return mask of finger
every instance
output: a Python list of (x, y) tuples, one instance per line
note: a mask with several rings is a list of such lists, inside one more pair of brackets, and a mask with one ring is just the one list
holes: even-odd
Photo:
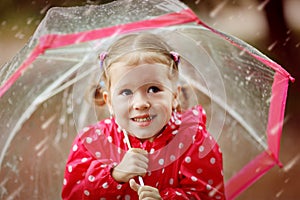
[(148, 155), (148, 152), (147, 151), (140, 148), (133, 148), (129, 150), (129, 151), (141, 154), (146, 155)]
[(131, 188), (132, 189), (137, 192), (139, 190), (140, 186), (139, 183), (138, 185), (134, 179), (130, 179), (129, 183)]
[(140, 199), (149, 198), (160, 199), (160, 197), (161, 197), (158, 189), (150, 186), (140, 186), (138, 190), (138, 194), (140, 198)]

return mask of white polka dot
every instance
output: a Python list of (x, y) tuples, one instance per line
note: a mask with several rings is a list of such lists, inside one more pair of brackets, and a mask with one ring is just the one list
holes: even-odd
[(115, 198), (120, 199), (121, 199), (121, 197), (123, 196), (119, 195)]
[(198, 110), (193, 109), (192, 111), (195, 116), (198, 116), (199, 114)]
[(205, 147), (201, 145), (199, 148), (199, 152), (203, 152), (205, 148), (203, 148)]
[(83, 132), (87, 132), (90, 128), (88, 127), (84, 127), (83, 130)]
[(178, 130), (175, 130), (171, 133), (174, 135), (176, 135), (178, 132)]
[(203, 116), (204, 115), (206, 115), (206, 113), (204, 109), (202, 111)]
[(175, 125), (171, 125), (171, 129), (175, 129), (177, 127)]
[(95, 155), (98, 159), (99, 158), (101, 157), (101, 152), (96, 152)]
[(88, 179), (90, 182), (94, 182), (95, 178), (94, 176), (90, 175), (88, 178)]
[(130, 200), (131, 199), (130, 195), (125, 195), (125, 200)]
[(151, 148), (149, 153), (152, 154), (156, 151), (155, 150), (154, 148)]
[(209, 179), (208, 182), (209, 185), (212, 185), (213, 184), (213, 180), (211, 179)]
[(174, 179), (172, 178), (169, 179), (169, 184), (172, 185), (174, 184)]
[(197, 177), (193, 176), (191, 178), (192, 181), (196, 182), (198, 180)]
[(185, 161), (186, 163), (190, 163), (191, 161), (191, 157), (187, 156), (185, 159)]
[(91, 195), (89, 194), (91, 193), (87, 190), (84, 190), (84, 194), (87, 196)]
[(175, 191), (175, 194), (179, 196), (180, 196), (182, 195), (183, 194), (177, 191)]
[(68, 172), (70, 172), (71, 173), (73, 168), (72, 167), (70, 164), (68, 167)]
[(181, 124), (181, 120), (176, 120), (175, 123), (176, 125), (180, 125)]
[(161, 172), (163, 175), (165, 171), (165, 168), (163, 168)]
[(102, 130), (96, 129), (95, 131), (97, 135), (101, 135), (102, 132), (100, 131)]
[(111, 136), (107, 136), (109, 137), (107, 138), (109, 143), (112, 143), (112, 139), (113, 140)]
[(118, 149), (118, 154), (121, 154), (122, 150), (119, 146)]
[(170, 158), (171, 161), (175, 161), (176, 158), (175, 155), (171, 155)]
[(67, 181), (64, 177), (63, 181), (63, 185), (67, 185)]
[(81, 181), (82, 180), (79, 180), (75, 183), (79, 185)]
[(206, 187), (207, 190), (211, 190), (212, 189), (211, 185), (207, 184)]
[(122, 185), (120, 184), (119, 185), (118, 183), (117, 188), (119, 191), (122, 187)]
[(156, 187), (158, 187), (159, 183), (158, 181), (155, 186)]
[(87, 158), (82, 158), (81, 161), (83, 163), (87, 161)]
[(181, 149), (185, 146), (184, 145), (183, 143), (179, 143), (178, 148)]
[(200, 174), (204, 171), (200, 168), (198, 168), (197, 171), (198, 174)]
[(212, 136), (209, 136), (209, 139), (212, 140), (213, 139)]
[(86, 140), (86, 141), (88, 144), (92, 143), (92, 138), (91, 137), (87, 137)]
[(109, 119), (105, 119), (104, 123), (109, 124), (111, 123), (111, 120)]
[(107, 187), (108, 189), (108, 183), (106, 182), (102, 184), (102, 187), (106, 189)]
[(103, 164), (99, 167), (103, 168), (107, 167), (107, 164)]
[(158, 163), (161, 165), (165, 164), (164, 163), (164, 159), (159, 159)]
[(199, 127), (199, 130), (203, 130), (203, 128), (201, 124)]
[(74, 152), (78, 150), (78, 146), (75, 144), (72, 149)]
[(216, 160), (213, 156), (210, 160), (211, 165), (212, 164), (215, 164)]

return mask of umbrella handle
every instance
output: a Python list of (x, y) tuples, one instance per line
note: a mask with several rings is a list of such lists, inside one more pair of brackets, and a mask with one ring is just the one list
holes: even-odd
[[(127, 131), (123, 129), (123, 131), (126, 143), (129, 149), (133, 148), (132, 147), (129, 140), (128, 136)], [(144, 182), (142, 177), (140, 176), (138, 176), (138, 179), (141, 186), (144, 186)]]

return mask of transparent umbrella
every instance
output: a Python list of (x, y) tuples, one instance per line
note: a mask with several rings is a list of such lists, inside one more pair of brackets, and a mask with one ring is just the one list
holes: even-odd
[(186, 6), (179, 1), (171, 0), (132, 1), (124, 0), (102, 5), (50, 9), (29, 42), (14, 58), (11, 62), (1, 68), (0, 79), (1, 83), (0, 92), (1, 133), (0, 148), (0, 199), (59, 199), (63, 178), (65, 164), (72, 142), (78, 131), (87, 125), (107, 117), (107, 109), (95, 107), (88, 99), (91, 85), (98, 81), (100, 73), (97, 56), (117, 37), (128, 33), (151, 32), (159, 35), (182, 56), (182, 61), (180, 65), (182, 84), (188, 86), (185, 94), (189, 97), (182, 101), (186, 108), (200, 104), (206, 109), (208, 117), (207, 128), (217, 141), (223, 151), (226, 198), (232, 199), (242, 192), (275, 165), (281, 165), (279, 161), (279, 148), (288, 84), (293, 78), (280, 66), (243, 41), (213, 29), (205, 24)]

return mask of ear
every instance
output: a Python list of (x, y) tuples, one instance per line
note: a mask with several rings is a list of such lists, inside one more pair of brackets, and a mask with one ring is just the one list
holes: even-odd
[(175, 109), (179, 106), (179, 97), (181, 89), (180, 85), (179, 87), (178, 85), (174, 93), (173, 97), (172, 108)]
[(112, 114), (113, 112), (112, 108), (111, 99), (109, 93), (106, 91), (104, 91), (103, 94), (103, 99), (107, 105), (110, 113)]

